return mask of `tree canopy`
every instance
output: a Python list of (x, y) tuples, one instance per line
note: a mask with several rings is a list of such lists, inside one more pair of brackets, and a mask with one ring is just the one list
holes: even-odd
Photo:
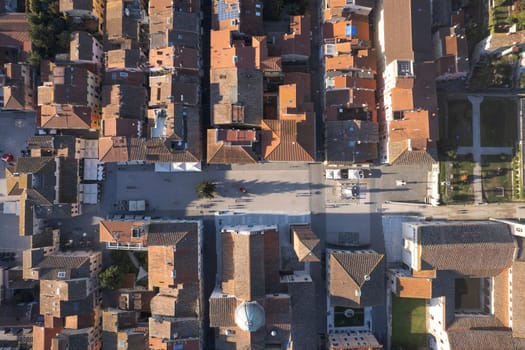
[(67, 52), (69, 48), (71, 19), (59, 11), (59, 1), (53, 0), (46, 2), (39, 0), (32, 0), (30, 3), (30, 10), (28, 14), (28, 21), (30, 25), (30, 35), (32, 42), (33, 50), (33, 54), (30, 59), (31, 63), (35, 64), (41, 59), (54, 59), (57, 54)]
[(106, 269), (99, 274), (99, 280), (101, 287), (113, 290), (117, 289), (120, 287), (122, 280), (122, 272), (118, 265), (111, 265)]
[(215, 184), (211, 182), (207, 181), (202, 181), (197, 184), (196, 190), (198, 198), (205, 199), (209, 199), (214, 198)]

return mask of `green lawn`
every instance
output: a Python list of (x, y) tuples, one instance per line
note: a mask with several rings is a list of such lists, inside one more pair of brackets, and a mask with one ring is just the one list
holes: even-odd
[(455, 144), (468, 147), (472, 146), (472, 104), (466, 99), (455, 99), (448, 101), (448, 123), (447, 134), (448, 138)]
[(457, 155), (455, 159), (451, 159), (440, 162), (440, 179), (441, 199), (444, 204), (459, 203), (469, 203), (474, 201), (473, 180), (473, 173), (474, 165), (472, 155), (468, 154), (469, 155)]
[(484, 199), (488, 202), (500, 202), (512, 200), (512, 182), (511, 157), (509, 156), (501, 155), (491, 156), (487, 155), (482, 157), (481, 167), (482, 165), (482, 179)]
[(484, 98), (480, 107), (480, 137), (481, 146), (486, 147), (514, 147), (517, 137), (517, 108), (516, 101), (512, 99), (496, 98)]
[(469, 82), (470, 88), (474, 89), (497, 88), (512, 88), (514, 83), (513, 78), (515, 61), (518, 56), (510, 54), (497, 59), (488, 56), (484, 56), (483, 61), (478, 65), (474, 67), (472, 75)]
[(421, 349), (426, 349), (426, 307), (424, 299), (401, 298), (393, 297), (392, 302), (392, 349), (412, 349), (416, 350)]

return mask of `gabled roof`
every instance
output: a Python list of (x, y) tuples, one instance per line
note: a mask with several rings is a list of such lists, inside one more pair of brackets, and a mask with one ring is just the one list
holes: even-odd
[(62, 268), (69, 269), (78, 269), (87, 262), (89, 262), (90, 259), (89, 255), (59, 255), (53, 254), (55, 255), (50, 255), (45, 257), (37, 266), (41, 268), (56, 269)]
[(320, 262), (320, 240), (317, 236), (312, 230), (311, 225), (290, 225), (290, 230), (293, 235), (293, 243), (294, 249), (300, 262)]
[[(208, 129), (207, 134), (207, 162), (210, 164), (241, 164), (256, 163), (257, 161), (256, 156), (252, 149), (252, 142), (256, 142), (255, 131), (228, 130), (218, 129)], [(222, 140), (219, 136), (222, 131), (230, 134), (234, 133), (251, 134), (245, 136), (251, 136), (244, 143), (238, 144), (227, 139)]]
[(366, 251), (334, 251), (330, 253), (330, 282), (329, 286), (331, 299), (334, 306), (371, 306), (383, 303), (384, 276), (384, 255), (371, 250)]
[(124, 162), (132, 160), (138, 160), (150, 163), (169, 162), (199, 162), (200, 159), (188, 149), (179, 150), (175, 148), (176, 140), (155, 138), (150, 139), (117, 137), (101, 137), (99, 140), (99, 160), (105, 162)]
[(105, 220), (102, 220), (99, 224), (100, 242), (132, 242), (131, 231), (132, 233), (133, 228), (139, 227), (144, 225), (146, 223), (143, 221)]
[(335, 120), (326, 122), (326, 138), (327, 156), (329, 162), (352, 163), (377, 159), (379, 138), (379, 128), (377, 123), (371, 121), (349, 120)]
[(102, 114), (104, 119), (113, 118), (127, 118), (141, 120), (144, 116), (146, 104), (147, 94), (145, 87), (125, 84), (115, 84), (113, 85), (104, 85), (102, 88)]
[[(263, 114), (263, 78), (261, 70), (250, 69), (228, 68), (221, 68), (210, 70), (210, 100), (212, 107), (212, 125), (229, 124), (236, 124), (259, 125)], [(242, 109), (242, 114), (239, 115), (235, 113), (236, 109)]]
[(103, 136), (111, 136), (136, 137), (138, 134), (139, 126), (141, 121), (136, 119), (116, 118), (109, 118), (104, 120), (103, 127)]
[(141, 17), (140, 12), (140, 6), (138, 1), (108, 0), (106, 4), (106, 30), (109, 40), (121, 40), (125, 38), (136, 39), (138, 34), (138, 21)]
[(125, 162), (130, 159), (128, 149), (128, 141), (126, 137), (100, 137), (99, 140), (99, 160), (105, 162)]
[(98, 46), (101, 51), (102, 45), (90, 34), (84, 31), (76, 31), (71, 34), (70, 39), (70, 58), (72, 61), (81, 60), (92, 61), (96, 59), (99, 63), (103, 57), (95, 58), (96, 55), (93, 49), (94, 44)]
[(0, 15), (0, 47), (12, 47), (14, 46), (22, 50), (28, 54), (31, 50), (31, 42), (29, 32), (29, 22), (25, 13), (9, 13)]
[(18, 159), (15, 166), (13, 171), (16, 173), (29, 173), (34, 174), (39, 172), (44, 169), (45, 166), (54, 161), (53, 157), (22, 157)]
[(209, 301), (210, 315), (210, 327), (230, 327), (235, 325), (234, 314), (236, 308), (238, 303), (237, 298), (231, 295), (212, 295)]
[(315, 159), (313, 140), (313, 129), (310, 121), (300, 122), (293, 120), (274, 120), (266, 119), (262, 121), (262, 155), (265, 160), (276, 161), (314, 161)]
[(187, 232), (149, 232), (147, 238), (147, 246), (176, 246), (187, 234)]
[(106, 68), (110, 69), (117, 68), (136, 68), (140, 66), (142, 55), (140, 49), (118, 49), (114, 50), (108, 50), (107, 53)]
[(419, 224), (420, 256), (422, 269), (451, 270), (463, 275), (472, 276), (490, 277), (499, 274), (505, 269), (511, 266), (515, 250), (514, 241), (507, 225), (494, 222), (463, 222), (459, 223)]
[(511, 330), (503, 329), (488, 330), (484, 329), (470, 329), (472, 330), (458, 331), (453, 331), (447, 332), (449, 342), (451, 350), (470, 350), (474, 349), (481, 350), (506, 349), (511, 350), (515, 349), (513, 343), (512, 334)]
[(31, 109), (32, 103), (31, 105), (30, 99), (26, 98), (27, 97), (26, 88), (24, 85), (19, 84), (13, 85), (3, 87), (4, 100), (4, 104), (3, 108), (11, 110), (20, 110)]
[(517, 302), (512, 302), (512, 332), (514, 337), (525, 338), (525, 303), (524, 305), (525, 297), (525, 261), (514, 261), (512, 268), (512, 279), (511, 283), (512, 289), (512, 299)]
[(414, 150), (411, 151), (407, 149), (392, 163), (398, 165), (420, 165), (430, 166), (436, 162), (436, 161), (430, 153), (426, 151), (422, 151)]
[(511, 330), (503, 325), (495, 317), (474, 317), (459, 317), (448, 327), (447, 332), (449, 342), (451, 350), (465, 350), (478, 349), (482, 350), (505, 349), (514, 350)]
[(90, 107), (83, 106), (61, 105), (41, 105), (38, 109), (40, 116), (40, 125), (42, 128), (57, 129), (91, 129), (91, 122), (92, 112)]

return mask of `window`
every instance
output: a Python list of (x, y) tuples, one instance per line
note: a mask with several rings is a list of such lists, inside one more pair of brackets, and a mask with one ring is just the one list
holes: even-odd
[(393, 114), (394, 120), (403, 120), (404, 118), (404, 112), (402, 111), (394, 111)]
[(412, 76), (412, 63), (409, 61), (398, 61), (397, 64), (398, 72), (398, 76)]
[(61, 271), (57, 273), (57, 277), (60, 278), (64, 278), (66, 277), (66, 273), (63, 271)]

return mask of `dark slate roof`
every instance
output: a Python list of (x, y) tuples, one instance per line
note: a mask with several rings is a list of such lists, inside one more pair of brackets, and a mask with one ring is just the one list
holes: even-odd
[(77, 268), (81, 267), (84, 263), (89, 262), (89, 256), (67, 255), (49, 255), (44, 258), (38, 265), (38, 267), (43, 268), (52, 268), (50, 269), (57, 268), (57, 269), (64, 268)]
[(38, 248), (52, 246), (53, 244), (53, 231), (48, 229), (39, 234), (35, 234), (31, 236), (31, 248)]
[(28, 147), (31, 149), (40, 148), (49, 149), (53, 149), (53, 136), (49, 135), (37, 135), (33, 136), (30, 136), (27, 140)]
[(164, 246), (175, 245), (181, 241), (187, 234), (187, 232), (166, 232), (164, 233), (159, 232), (155, 233), (149, 233), (147, 237), (147, 246)]
[(148, 228), (147, 245), (175, 245), (181, 241), (187, 234), (194, 235), (198, 229), (198, 225), (196, 223), (182, 222), (175, 222), (177, 223), (169, 222), (154, 222), (149, 225)]
[(60, 157), (59, 160), (59, 188), (58, 199), (59, 203), (77, 203), (78, 174), (78, 164), (76, 159), (70, 158), (64, 158)]
[(48, 163), (54, 162), (53, 157), (41, 157), (43, 158), (35, 157), (22, 157), (17, 159), (16, 164), (14, 170), (15, 173), (29, 173), (33, 174), (37, 173), (43, 169)]
[[(67, 280), (71, 278), (72, 278), (72, 273), (71, 269), (67, 268), (54, 268), (56, 269), (52, 269), (40, 276), (40, 280)], [(63, 277), (59, 277), (59, 273), (64, 273)]]
[(419, 226), (419, 230), (421, 249), (421, 260), (422, 268), (435, 268), (439, 270), (450, 270), (465, 275), (490, 277), (499, 274), (502, 270), (511, 266), (515, 250), (514, 242), (507, 225), (494, 222), (463, 222), (459, 223), (424, 224)]

